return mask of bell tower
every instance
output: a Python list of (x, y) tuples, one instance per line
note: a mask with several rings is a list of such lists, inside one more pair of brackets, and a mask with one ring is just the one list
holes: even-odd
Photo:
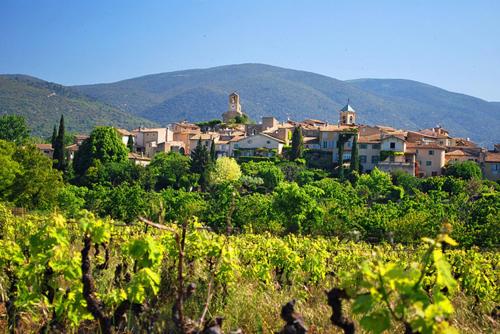
[(351, 107), (349, 103), (349, 98), (348, 101), (346, 105), (339, 111), (340, 115), (339, 124), (342, 125), (355, 125), (356, 123), (356, 111)]
[(223, 114), (223, 121), (226, 123), (238, 116), (242, 116), (243, 114), (241, 110), (240, 98), (238, 94), (234, 92), (229, 95), (228, 104), (228, 111)]

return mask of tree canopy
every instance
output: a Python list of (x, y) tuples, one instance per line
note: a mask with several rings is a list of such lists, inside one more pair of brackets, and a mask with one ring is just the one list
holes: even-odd
[(8, 114), (0, 116), (0, 139), (10, 141), (19, 144), (23, 143), (29, 138), (30, 132), (24, 117), (17, 115), (11, 115)]
[(123, 143), (116, 130), (111, 127), (96, 127), (92, 132), (89, 138), (84, 141), (75, 155), (73, 164), (75, 172), (79, 175), (84, 175), (90, 167), (100, 163), (103, 164), (109, 162), (122, 162), (127, 160), (128, 156), (128, 149)]

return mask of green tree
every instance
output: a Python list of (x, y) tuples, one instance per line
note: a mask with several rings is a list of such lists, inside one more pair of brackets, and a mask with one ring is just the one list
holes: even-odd
[(15, 180), (17, 175), (21, 174), (21, 167), (19, 163), (14, 160), (13, 156), (16, 151), (16, 146), (14, 143), (3, 140), (0, 140), (0, 199), (5, 199), (9, 198), (12, 190), (12, 185)]
[(129, 152), (133, 152), (134, 147), (134, 143), (133, 136), (129, 135), (131, 136), (128, 136), (127, 146), (129, 150)]
[(318, 206), (316, 201), (307, 190), (299, 186), (295, 183), (288, 183), (282, 182), (275, 190), (273, 194), (273, 211), (277, 221), (282, 222), (287, 232), (297, 232), (299, 233), (315, 231), (322, 222), (324, 211)]
[(55, 124), (53, 130), (53, 131), (51, 139), (51, 145), (53, 149), (55, 148), (57, 137), (57, 128)]
[(358, 136), (356, 135), (354, 135), (353, 140), (351, 154), (350, 170), (351, 172), (354, 171), (359, 172), (360, 165), (359, 162), (359, 158), (358, 145), (357, 140), (358, 142)]
[(227, 157), (223, 157), (216, 160), (213, 167), (209, 173), (209, 179), (210, 183), (216, 185), (226, 183), (233, 183), (239, 180), (242, 174), (239, 166), (235, 159)]
[(265, 190), (269, 192), (273, 190), (277, 185), (285, 179), (284, 175), (281, 169), (272, 162), (268, 162), (264, 161), (262, 162), (258, 162), (250, 161), (242, 164), (243, 173), (249, 176), (261, 178), (263, 181)]
[(209, 153), (206, 146), (202, 145), (201, 138), (197, 144), (195, 148), (191, 153), (191, 172), (196, 173), (200, 175), (200, 186), (204, 189), (206, 185), (206, 181), (207, 177), (208, 169), (210, 162), (210, 158)]
[(25, 142), (29, 137), (30, 131), (23, 116), (15, 115), (7, 115), (9, 114), (0, 116), (0, 139), (9, 141), (13, 142), (17, 144), (21, 144)]
[(292, 137), (292, 144), (290, 154), (290, 160), (295, 160), (303, 157), (304, 147), (302, 128), (300, 127), (295, 127)]
[(215, 142), (214, 139), (212, 139), (210, 147), (210, 160), (213, 162), (217, 159), (216, 152)]
[(18, 206), (32, 209), (36, 208), (41, 209), (50, 209), (56, 205), (58, 193), (63, 186), (62, 177), (61, 173), (52, 168), (52, 161), (42, 153), (35, 146), (19, 146), (13, 156), (13, 160), (19, 164), (20, 170), (11, 186), (9, 200)]
[(482, 178), (482, 172), (478, 164), (473, 161), (465, 161), (461, 162), (457, 162), (451, 163), (444, 167), (443, 174), (447, 176), (451, 176), (467, 180), (474, 178), (478, 179)]
[(91, 166), (95, 166), (98, 164), (104, 164), (110, 162), (123, 162), (127, 161), (128, 155), (128, 150), (122, 141), (115, 129), (111, 127), (96, 127), (92, 132), (89, 138), (84, 141), (75, 155), (73, 164), (76, 175), (83, 176)]
[(156, 154), (146, 169), (150, 174), (154, 181), (154, 188), (158, 191), (170, 187), (177, 189), (181, 189), (182, 188), (187, 189), (195, 183), (193, 176), (190, 172), (190, 158), (174, 151), (169, 153), (160, 153)]
[(61, 115), (59, 127), (57, 136), (55, 141), (53, 154), (54, 166), (57, 170), (63, 171), (66, 169), (66, 165), (65, 144), (65, 132), (64, 117), (65, 116)]

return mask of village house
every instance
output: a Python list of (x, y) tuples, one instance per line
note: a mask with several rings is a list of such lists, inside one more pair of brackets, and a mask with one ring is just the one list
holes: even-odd
[(445, 165), (445, 147), (444, 147), (435, 143), (416, 142), (418, 143), (407, 143), (408, 152), (415, 153), (416, 157), (417, 165), (417, 176), (422, 177), (436, 176), (441, 175), (442, 169)]
[(138, 127), (140, 128), (130, 131), (136, 137), (135, 146), (135, 150), (139, 153), (143, 153), (144, 156), (151, 158), (158, 152), (165, 152), (161, 145), (168, 141), (169, 142), (173, 141), (173, 132), (168, 128), (146, 128)]
[(247, 137), (243, 137), (233, 141), (230, 141), (231, 148), (230, 149), (231, 155), (236, 156), (265, 156), (270, 157), (283, 154), (282, 152), (285, 142), (281, 140), (269, 135), (264, 133), (253, 135)]
[(484, 175), (488, 179), (494, 181), (500, 180), (500, 144), (494, 144), (494, 151), (486, 151), (482, 153), (481, 162), (481, 168)]

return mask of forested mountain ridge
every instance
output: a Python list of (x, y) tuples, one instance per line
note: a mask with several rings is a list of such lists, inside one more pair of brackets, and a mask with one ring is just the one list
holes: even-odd
[(67, 129), (71, 132), (79, 132), (88, 133), (97, 125), (110, 125), (128, 128), (144, 125), (154, 125), (155, 123), (129, 114), (116, 108), (83, 95), (72, 88), (49, 82), (36, 78), (24, 75), (0, 75), (0, 114), (17, 114), (25, 117), (34, 135), (47, 136), (51, 134), (54, 125), (58, 123), (62, 113), (66, 119)]
[(197, 121), (218, 118), (227, 108), (227, 95), (236, 89), (240, 94), (244, 111), (257, 121), (262, 116), (272, 115), (283, 121), (289, 117), (293, 119), (318, 118), (334, 122), (338, 121), (338, 111), (346, 102), (349, 97), (358, 114), (358, 121), (367, 124), (381, 124), (414, 130), (439, 124), (451, 130), (454, 136), (469, 137), (479, 143), (488, 144), (500, 141), (500, 104), (457, 93), (450, 92), (440, 88), (414, 81), (398, 79), (364, 79), (343, 81), (322, 75), (261, 64), (241, 64), (148, 75), (112, 83), (72, 87), (83, 93), (128, 112), (162, 123), (186, 119)]
[(0, 114), (15, 113), (25, 116), (36, 134), (49, 135), (61, 112), (66, 114), (70, 131), (89, 131), (93, 126), (105, 124), (131, 128), (141, 125), (161, 124), (181, 120), (200, 121), (218, 118), (227, 110), (227, 97), (230, 92), (239, 91), (244, 112), (255, 120), (271, 115), (281, 120), (291, 119), (318, 118), (337, 123), (339, 110), (349, 98), (358, 113), (358, 122), (365, 124), (379, 124), (414, 130), (440, 125), (450, 130), (453, 136), (468, 137), (482, 145), (490, 145), (500, 141), (500, 102), (489, 102), (467, 95), (450, 92), (440, 88), (415, 81), (398, 79), (362, 79), (343, 81), (322, 75), (261, 64), (241, 64), (202, 69), (187, 70), (148, 75), (112, 83), (68, 87), (21, 75), (0, 75)]

